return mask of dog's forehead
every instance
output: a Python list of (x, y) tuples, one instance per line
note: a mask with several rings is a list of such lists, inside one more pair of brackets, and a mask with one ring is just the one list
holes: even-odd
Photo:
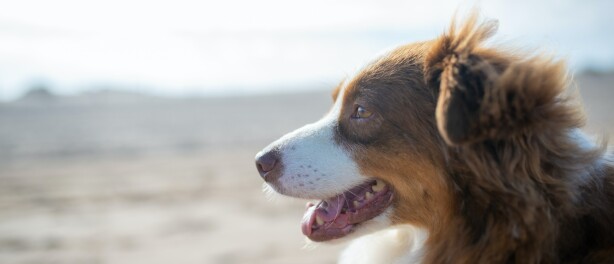
[(429, 42), (415, 42), (417, 43), (408, 44), (382, 54), (362, 68), (354, 73), (349, 77), (343, 80), (334, 93), (340, 93), (342, 90), (346, 96), (361, 94), (365, 95), (382, 94), (382, 90), (388, 90), (384, 93), (389, 95), (398, 92), (403, 92), (400, 86), (411, 88), (422, 85), (424, 82), (423, 68), (424, 58)]
[(332, 93), (333, 101), (337, 101), (338, 98), (340, 94), (343, 95), (345, 90), (346, 90), (348, 85), (351, 80), (353, 80), (355, 75), (354, 74), (352, 75), (347, 77), (343, 79), (342, 80), (333, 90)]
[(400, 107), (400, 105), (411, 106), (412, 102), (420, 101), (422, 103), (433, 100), (432, 92), (426, 87), (422, 70), (422, 64), (414, 60), (405, 60), (407, 61), (395, 62), (387, 61), (370, 66), (351, 79), (347, 79), (341, 86), (336, 89), (336, 93), (341, 94), (346, 104), (353, 102), (365, 106), (369, 106), (381, 110)]

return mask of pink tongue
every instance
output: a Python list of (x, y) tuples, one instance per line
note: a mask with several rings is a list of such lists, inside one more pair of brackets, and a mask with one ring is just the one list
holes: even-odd
[[(317, 216), (319, 216), (325, 223), (315, 231), (320, 231), (328, 233), (333, 236), (335, 235), (336, 231), (348, 226), (349, 222), (346, 215), (341, 215), (341, 210), (346, 200), (342, 194), (337, 197), (321, 202), (314, 206), (310, 206), (305, 213), (301, 224), (301, 228), (304, 235), (310, 237), (314, 231), (312, 228)], [(327, 234), (319, 234), (325, 236)]]

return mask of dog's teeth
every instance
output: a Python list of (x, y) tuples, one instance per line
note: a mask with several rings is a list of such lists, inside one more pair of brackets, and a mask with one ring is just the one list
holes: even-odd
[(358, 201), (353, 201), (353, 204), (356, 209), (360, 204)]
[(384, 189), (385, 184), (381, 181), (380, 180), (376, 180), (376, 184), (372, 186), (372, 190), (375, 192), (378, 192)]
[(373, 194), (370, 192), (368, 192), (365, 194), (366, 200), (369, 200), (373, 198)]
[(319, 227), (321, 225), (324, 224), (324, 220), (319, 216), (316, 216), (316, 222)]

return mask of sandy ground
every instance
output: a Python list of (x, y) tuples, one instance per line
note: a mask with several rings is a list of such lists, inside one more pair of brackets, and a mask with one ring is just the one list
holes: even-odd
[[(254, 167), (253, 156), (261, 148), (284, 133), (319, 118), (329, 107), (331, 100), (328, 91), (312, 93), (225, 98), (166, 99), (124, 94), (102, 93), (42, 100), (33, 99), (17, 102), (0, 104), (0, 263), (186, 263), (335, 263), (340, 246), (305, 250), (299, 224), (305, 201), (286, 199), (268, 201), (261, 191), (262, 183)], [(614, 75), (582, 75), (577, 78), (590, 117), (588, 130), (603, 133), (614, 131)]]

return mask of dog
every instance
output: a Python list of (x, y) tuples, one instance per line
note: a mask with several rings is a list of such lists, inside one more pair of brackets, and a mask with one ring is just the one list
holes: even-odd
[(385, 263), (614, 263), (614, 159), (605, 142), (596, 142), (581, 131), (584, 120), (582, 108), (575, 94), (569, 91), (572, 82), (564, 62), (539, 54), (524, 54), (484, 43), (496, 32), (497, 23), (473, 13), (460, 23), (455, 18), (447, 31), (433, 40), (404, 45), (379, 57), (355, 75), (344, 80), (334, 90), (332, 107), (322, 119), (285, 135), (256, 154), (256, 166), (267, 187), (283, 195), (321, 201), (308, 204), (301, 226), (304, 236), (315, 242), (336, 241), (360, 238), (341, 255), (343, 263)]

